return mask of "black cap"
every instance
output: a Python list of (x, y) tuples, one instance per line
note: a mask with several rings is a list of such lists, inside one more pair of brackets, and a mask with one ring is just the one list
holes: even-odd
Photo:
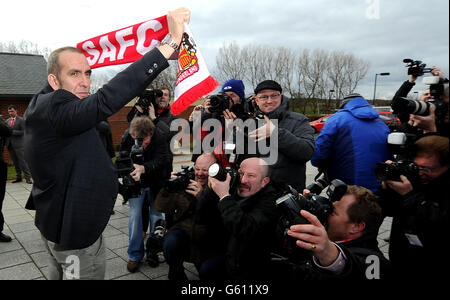
[(275, 90), (280, 92), (281, 94), (282, 90), (282, 89), (280, 85), (276, 82), (272, 80), (265, 80), (258, 84), (254, 91), (255, 94), (258, 94), (260, 91), (265, 90)]

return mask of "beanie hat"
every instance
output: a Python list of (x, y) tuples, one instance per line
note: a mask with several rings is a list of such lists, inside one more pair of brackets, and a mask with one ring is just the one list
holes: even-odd
[(260, 91), (268, 89), (269, 90), (275, 90), (280, 92), (281, 94), (282, 90), (282, 89), (280, 85), (276, 82), (272, 80), (265, 80), (258, 84), (254, 91), (255, 94), (258, 94)]
[(223, 84), (222, 91), (223, 93), (228, 92), (233, 92), (237, 94), (240, 98), (241, 99), (245, 99), (245, 87), (242, 81), (237, 79), (230, 79)]
[(357, 93), (351, 93), (353, 94), (349, 94), (344, 97), (342, 102), (340, 106), (340, 109), (343, 109), (345, 105), (349, 102), (354, 98), (358, 98), (359, 97), (363, 98), (362, 95), (361, 95)]

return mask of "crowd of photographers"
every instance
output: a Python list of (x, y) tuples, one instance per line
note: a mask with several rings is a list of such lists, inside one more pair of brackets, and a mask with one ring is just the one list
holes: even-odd
[[(230, 79), (224, 83), (220, 94), (209, 96), (203, 104), (195, 107), (189, 119), (192, 129), (196, 121), (202, 124), (209, 119), (219, 120), (221, 126), (213, 140), (225, 141), (226, 126), (236, 120), (260, 119), (266, 122), (251, 132), (234, 128), (233, 135), (244, 134), (246, 142), (273, 144), (271, 138), (276, 130), (278, 158), (274, 164), (269, 164), (262, 153), (227, 152), (226, 143), (212, 144), (214, 151), (193, 155), (194, 167), (173, 173), (170, 141), (176, 132), (167, 129), (175, 118), (170, 112), (168, 88), (145, 91), (128, 116), (130, 126), (122, 140), (120, 157), (131, 160), (128, 165), (123, 174), (121, 191), (130, 206), (130, 237), (128, 270), (135, 273), (146, 252), (149, 265), (155, 267), (164, 258), (169, 266), (169, 280), (187, 280), (182, 263), (193, 262), (201, 279), (264, 279), (387, 278), (400, 274), (404, 276), (424, 276), (444, 268), (445, 237), (449, 227), (448, 178), (448, 81), (438, 67), (427, 69), (420, 61), (406, 61), (410, 78), (399, 88), (392, 101), (392, 107), (402, 124), (393, 132), (378, 118), (378, 114), (360, 94), (348, 95), (337, 113), (329, 119), (316, 139), (307, 117), (289, 110), (289, 100), (282, 93), (282, 88), (276, 81), (266, 80), (256, 86), (253, 98), (245, 99), (245, 88), (242, 80)], [(378, 247), (377, 236), (380, 225), (386, 216), (393, 216), (388, 262)], [(418, 77), (431, 72), (434, 78), (426, 78), (430, 87), (418, 101), (406, 98)], [(306, 162), (311, 161), (320, 171), (314, 183), (305, 188)], [(210, 128), (200, 126), (193, 136), (201, 141), (211, 132)], [(150, 235), (144, 248), (144, 238), (150, 222)], [(144, 216), (150, 212), (150, 221)]]

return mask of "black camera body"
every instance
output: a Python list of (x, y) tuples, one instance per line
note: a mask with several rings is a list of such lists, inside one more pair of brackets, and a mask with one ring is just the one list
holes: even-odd
[(135, 198), (139, 196), (141, 192), (141, 184), (133, 179), (130, 174), (134, 169), (133, 164), (137, 164), (142, 165), (144, 161), (144, 150), (142, 146), (143, 139), (139, 138), (135, 139), (135, 143), (132, 147), (130, 152), (126, 151), (121, 151), (116, 159), (115, 166), (116, 164), (116, 171), (119, 179), (122, 179), (122, 182), (119, 181), (119, 194), (121, 194), (124, 200), (123, 203), (125, 203), (131, 198)]
[(431, 68), (426, 68), (426, 64), (424, 63), (421, 62), (423, 61), (408, 59), (409, 58), (403, 60), (403, 62), (407, 64), (406, 67), (408, 67), (408, 75), (412, 75), (416, 77), (418, 77), (424, 75), (425, 73), (429, 73), (431, 72)]
[(231, 100), (230, 97), (225, 94), (215, 94), (217, 95), (212, 95), (209, 97), (210, 103), (209, 112), (219, 114), (223, 115), (223, 112), (227, 109), (229, 109)]
[(163, 96), (163, 92), (161, 90), (157, 89), (146, 89), (140, 96), (138, 100), (135, 105), (138, 105), (142, 107), (145, 113), (146, 112), (147, 114), (150, 104), (152, 104), (156, 111), (158, 107), (157, 102), (156, 104), (156, 99)]
[(333, 202), (340, 200), (347, 190), (347, 185), (339, 179), (332, 180), (326, 192), (328, 198), (323, 196), (318, 195), (327, 185), (324, 176), (319, 182), (315, 182), (305, 188), (316, 193), (312, 192), (304, 195), (298, 194), (297, 191), (289, 186), (289, 191), (283, 196), (277, 199), (276, 202), (277, 207), (281, 209), (282, 214), (286, 217), (288, 228), (292, 225), (299, 224), (305, 224), (309, 223), (304, 217), (300, 215), (300, 210), (305, 210), (316, 216), (324, 226), (327, 224), (327, 219), (334, 209)]
[[(328, 198), (314, 193), (300, 195), (296, 190), (289, 186), (284, 190), (284, 195), (276, 200), (276, 205), (280, 212), (281, 216), (278, 223), (277, 231), (278, 245), (272, 254), (272, 261), (289, 262), (289, 263), (300, 264), (309, 259), (310, 255), (309, 251), (302, 249), (296, 245), (296, 239), (290, 237), (287, 233), (292, 225), (303, 224), (310, 224), (300, 213), (300, 210), (305, 210), (316, 216), (323, 225), (327, 226), (328, 222), (328, 218), (332, 213), (334, 209), (333, 202), (338, 201), (344, 196), (347, 190), (347, 185), (340, 180), (336, 179), (331, 182), (326, 192)], [(315, 182), (306, 188), (311, 189), (319, 193), (324, 189), (324, 182)]]
[(401, 181), (400, 176), (401, 174), (407, 177), (409, 181), (413, 183), (418, 181), (419, 175), (419, 168), (414, 162), (407, 160), (400, 160), (394, 162), (390, 164), (379, 162), (375, 169), (375, 173), (378, 181), (384, 181), (388, 180), (397, 181)]
[(177, 173), (175, 178), (171, 178), (165, 181), (165, 187), (168, 192), (181, 192), (185, 190), (190, 183), (190, 180), (194, 180), (195, 178), (195, 173), (193, 168), (188, 166), (181, 166), (182, 170), (181, 171)]

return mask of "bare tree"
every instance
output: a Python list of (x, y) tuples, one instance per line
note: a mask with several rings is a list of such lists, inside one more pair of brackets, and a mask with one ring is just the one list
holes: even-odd
[(219, 49), (219, 52), (216, 58), (217, 67), (219, 71), (216, 75), (220, 81), (224, 81), (230, 78), (234, 78), (238, 79), (243, 78), (246, 72), (246, 68), (247, 64), (245, 62), (246, 56), (243, 52), (244, 50), (239, 47), (236, 42), (232, 42), (227, 46), (225, 46)]
[(25, 54), (32, 54), (43, 55), (46, 60), (47, 60), (52, 50), (50, 48), (46, 47), (41, 47), (37, 44), (33, 42), (24, 40), (22, 40), (19, 42), (10, 41), (5, 43), (4, 42), (0, 42), (0, 52), (18, 53)]

